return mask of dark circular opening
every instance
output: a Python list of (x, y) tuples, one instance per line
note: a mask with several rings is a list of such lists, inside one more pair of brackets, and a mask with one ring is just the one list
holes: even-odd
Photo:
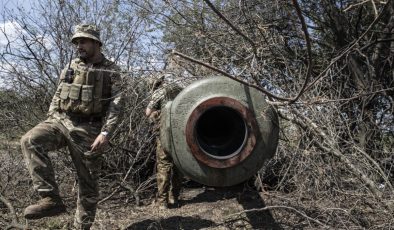
[(212, 157), (220, 159), (227, 159), (239, 153), (245, 143), (247, 136), (247, 131), (245, 122), (241, 115), (235, 110), (228, 107), (221, 106), (210, 108), (201, 115), (196, 124), (196, 135), (199, 146), (204, 152)]

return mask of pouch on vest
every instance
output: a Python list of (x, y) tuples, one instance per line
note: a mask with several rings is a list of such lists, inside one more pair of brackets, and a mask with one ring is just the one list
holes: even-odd
[(62, 83), (61, 94), (60, 92), (60, 97), (62, 100), (66, 100), (68, 98), (70, 90), (71, 84), (67, 83)]
[(79, 113), (80, 98), (81, 89), (82, 85), (73, 83), (70, 87), (70, 91), (67, 100), (64, 100), (64, 108), (62, 108), (66, 111), (75, 113)]
[(72, 100), (78, 100), (80, 96), (81, 90), (82, 85), (80, 84), (72, 84), (70, 89), (69, 98)]
[(67, 83), (62, 83), (62, 86), (60, 96), (59, 95), (60, 99), (59, 105), (61, 110), (66, 111), (67, 111), (69, 102), (69, 97), (71, 86), (71, 84)]
[(82, 91), (80, 108), (80, 112), (86, 115), (89, 115), (93, 113), (93, 102), (92, 104), (93, 96), (93, 92), (94, 86), (92, 85), (82, 85)]

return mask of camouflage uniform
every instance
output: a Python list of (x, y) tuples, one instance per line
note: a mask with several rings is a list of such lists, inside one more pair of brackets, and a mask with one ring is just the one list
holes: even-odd
[[(157, 202), (160, 204), (167, 204), (170, 199), (177, 199), (180, 193), (181, 185), (182, 178), (178, 170), (173, 165), (173, 161), (171, 155), (162, 148), (161, 142), (159, 136), (156, 139), (157, 147), (156, 145), (157, 169), (157, 176), (158, 195)], [(156, 89), (152, 95), (152, 98), (148, 105), (148, 108), (156, 111), (161, 109), (167, 102), (173, 100), (181, 90), (181, 88), (175, 84), (171, 85), (167, 84), (162, 84), (160, 88)], [(159, 117), (152, 121), (156, 127), (159, 127)]]
[(41, 197), (59, 197), (59, 192), (48, 152), (68, 146), (72, 161), (76, 168), (79, 188), (78, 193), (77, 209), (75, 217), (75, 227), (79, 229), (89, 229), (94, 220), (99, 194), (97, 180), (97, 171), (101, 159), (99, 151), (91, 155), (86, 155), (95, 139), (100, 133), (105, 132), (108, 138), (112, 135), (119, 115), (121, 98), (120, 89), (121, 78), (119, 74), (119, 67), (102, 55), (101, 61), (88, 66), (79, 58), (73, 60), (70, 66), (74, 71), (73, 79), (70, 83), (65, 81), (68, 67), (62, 71), (57, 89), (51, 103), (48, 114), (48, 118), (27, 132), (21, 139), (21, 146), (33, 183), (33, 187)]

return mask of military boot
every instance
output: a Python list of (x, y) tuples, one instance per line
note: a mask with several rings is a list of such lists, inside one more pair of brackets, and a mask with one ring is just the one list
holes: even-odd
[(62, 201), (60, 197), (45, 197), (38, 201), (37, 204), (34, 204), (27, 207), (24, 212), (24, 217), (27, 219), (39, 219), (44, 217), (48, 217), (58, 215), (65, 212), (66, 208)]
[(158, 203), (158, 206), (159, 210), (164, 210), (168, 209), (168, 204), (165, 202), (162, 202)]
[(159, 210), (163, 210), (168, 209), (168, 204), (167, 199), (159, 196), (156, 200), (155, 205)]
[(178, 207), (179, 202), (178, 197), (179, 196), (174, 195), (174, 194), (171, 190), (168, 194), (168, 204), (172, 206), (170, 207)]

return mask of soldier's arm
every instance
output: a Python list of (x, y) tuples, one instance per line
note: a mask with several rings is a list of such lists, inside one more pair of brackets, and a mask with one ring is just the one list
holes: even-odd
[(146, 109), (145, 114), (149, 119), (149, 122), (154, 123), (158, 121), (160, 114), (161, 104), (163, 100), (165, 95), (165, 91), (164, 88), (158, 88), (152, 95), (152, 97)]
[[(151, 113), (158, 110), (160, 110), (161, 102), (165, 95), (164, 89), (160, 88), (161, 89), (156, 90), (152, 95), (150, 102), (148, 104), (146, 111), (146, 115), (149, 116), (150, 114)], [(149, 110), (151, 112), (148, 114), (147, 114)]]
[(60, 75), (57, 88), (55, 93), (50, 104), (48, 111), (47, 116), (51, 116), (52, 115), (56, 112), (59, 112), (60, 107), (59, 109), (60, 95), (61, 89), (65, 75), (66, 70), (64, 69), (63, 69)]
[(145, 115), (148, 117), (151, 115), (154, 110), (151, 109), (147, 107), (145, 111)]
[(107, 134), (107, 138), (111, 137), (113, 133), (117, 123), (120, 114), (122, 101), (122, 90), (123, 77), (119, 74), (114, 74), (112, 78), (111, 79), (111, 95), (112, 95), (110, 104), (106, 113), (104, 124), (101, 131)]

